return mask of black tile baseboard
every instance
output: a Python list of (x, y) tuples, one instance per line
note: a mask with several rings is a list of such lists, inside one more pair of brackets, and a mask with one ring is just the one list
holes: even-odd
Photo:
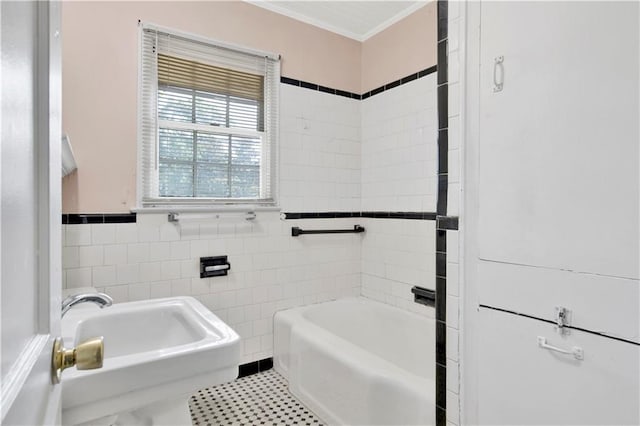
[(433, 66), (422, 70), (386, 84), (362, 94), (354, 93), (328, 87), (309, 82), (304, 81), (282, 76), (281, 79), (281, 83), (291, 85), (308, 89), (336, 95), (359, 100), (363, 100), (383, 92), (402, 85), (431, 74), (437, 71), (437, 66)]
[(264, 359), (245, 364), (239, 365), (239, 373), (238, 378), (240, 378), (259, 373), (265, 371), (270, 370), (273, 366), (273, 357)]
[(90, 214), (62, 214), (62, 224), (105, 224), (122, 223), (135, 223), (137, 219), (136, 213), (117, 213), (113, 214), (109, 213), (92, 213)]

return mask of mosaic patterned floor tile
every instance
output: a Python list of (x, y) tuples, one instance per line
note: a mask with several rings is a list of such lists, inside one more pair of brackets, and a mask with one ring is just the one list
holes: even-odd
[(244, 377), (228, 383), (201, 390), (190, 398), (189, 404), (193, 425), (198, 426), (231, 425), (279, 425), (324, 426), (323, 422), (292, 395), (288, 392), (286, 380), (272, 369), (260, 373)]

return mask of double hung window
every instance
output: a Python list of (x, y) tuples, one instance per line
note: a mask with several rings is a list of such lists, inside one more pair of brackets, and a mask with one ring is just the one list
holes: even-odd
[(143, 26), (140, 89), (139, 173), (142, 206), (185, 204), (247, 203), (256, 204), (271, 204), (275, 203), (276, 147), (278, 116), (279, 59), (269, 56), (235, 49), (153, 28)]

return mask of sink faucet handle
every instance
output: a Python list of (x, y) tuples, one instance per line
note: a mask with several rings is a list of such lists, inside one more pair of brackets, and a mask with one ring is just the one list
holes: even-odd
[(113, 305), (113, 299), (108, 295), (104, 293), (81, 293), (83, 294), (78, 294), (67, 297), (62, 303), (62, 311), (61, 315), (64, 316), (68, 310), (77, 304), (87, 302), (91, 302), (97, 304), (101, 308)]

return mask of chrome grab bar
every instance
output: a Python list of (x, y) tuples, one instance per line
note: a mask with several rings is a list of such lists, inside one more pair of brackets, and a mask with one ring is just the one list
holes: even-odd
[(577, 346), (572, 347), (570, 350), (564, 349), (551, 345), (547, 344), (546, 338), (542, 336), (537, 337), (538, 346), (541, 348), (560, 353), (569, 355), (573, 355), (576, 360), (584, 360), (584, 352), (582, 348)]
[(201, 213), (200, 214), (194, 213), (184, 213), (172, 212), (168, 213), (168, 222), (177, 223), (184, 220), (191, 221), (197, 221), (228, 218), (230, 219), (237, 218), (243, 218), (248, 221), (254, 220), (257, 216), (255, 211), (248, 211), (244, 212), (223, 212)]

